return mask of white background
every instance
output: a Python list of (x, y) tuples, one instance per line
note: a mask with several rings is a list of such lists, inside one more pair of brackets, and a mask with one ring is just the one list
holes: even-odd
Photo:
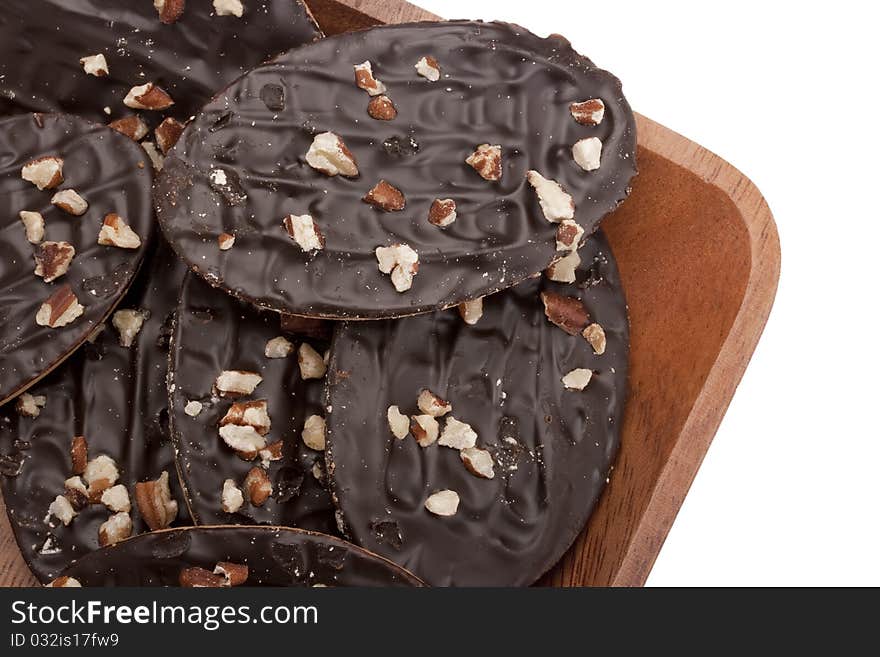
[(543, 36), (555, 32), (565, 35), (579, 51), (622, 78), (626, 95), (635, 109), (721, 155), (749, 176), (765, 194), (779, 227), (783, 255), (782, 276), (775, 306), (762, 340), (650, 576), (648, 585), (880, 585), (880, 226), (880, 14), (875, 3), (866, 1), (810, 2), (737, 1), (733, 2), (622, 0), (605, 1), (421, 0), (421, 6), (447, 18), (501, 19), (518, 23)]

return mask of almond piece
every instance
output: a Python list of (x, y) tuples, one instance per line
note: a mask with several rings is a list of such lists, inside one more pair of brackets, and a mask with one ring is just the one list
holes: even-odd
[(599, 169), (601, 165), (602, 143), (598, 138), (593, 137), (582, 139), (575, 143), (572, 149), (573, 160), (584, 170), (589, 172)]
[(225, 586), (225, 578), (206, 569), (199, 567), (188, 567), (181, 570), (178, 577), (179, 586), (185, 588), (220, 588)]
[(88, 204), (74, 189), (66, 189), (56, 193), (51, 199), (51, 203), (68, 214), (75, 216), (82, 216), (88, 209)]
[(132, 530), (132, 524), (130, 516), (127, 512), (120, 512), (113, 515), (99, 527), (99, 545), (103, 547), (114, 544), (131, 536)]
[(579, 335), (589, 322), (589, 314), (581, 301), (577, 298), (564, 296), (550, 292), (542, 292), (541, 297), (544, 305), (545, 315), (549, 321), (557, 326), (570, 335)]
[(127, 348), (131, 347), (135, 339), (149, 315), (147, 311), (128, 309), (124, 309), (115, 311), (112, 317), (112, 324), (119, 334), (119, 342), (120, 346)]
[(301, 434), (304, 444), (311, 449), (318, 451), (324, 451), (326, 448), (326, 422), (321, 416), (315, 415), (310, 415), (305, 421)]
[(115, 213), (111, 213), (104, 216), (103, 224), (98, 235), (98, 244), (113, 246), (120, 248), (131, 249), (136, 249), (140, 247), (141, 243), (139, 236), (135, 233), (122, 217)]
[(459, 494), (452, 490), (441, 490), (430, 495), (425, 502), (425, 508), (430, 512), (438, 516), (446, 517), (455, 515), (457, 511), (460, 501)]
[(372, 98), (368, 104), (367, 111), (370, 117), (377, 120), (390, 121), (397, 117), (397, 110), (392, 100), (387, 95), (382, 95)]
[(446, 400), (438, 396), (429, 389), (422, 389), (418, 397), (417, 404), (419, 409), (424, 413), (433, 417), (441, 417), (452, 411), (452, 404)]
[(527, 180), (534, 189), (538, 197), (539, 203), (545, 218), (552, 223), (557, 223), (562, 220), (573, 219), (575, 206), (572, 198), (556, 181), (545, 178), (538, 171), (530, 170), (527, 174)]
[(38, 326), (47, 326), (51, 328), (60, 328), (74, 321), (83, 314), (84, 308), (78, 301), (70, 285), (64, 285), (49, 297), (46, 301), (42, 303), (36, 315), (35, 320)]
[(278, 336), (267, 341), (264, 352), (264, 355), (268, 358), (287, 358), (295, 349), (295, 345), (284, 337), (282, 336)]
[(582, 125), (592, 126), (599, 125), (604, 118), (605, 106), (604, 102), (600, 99), (590, 99), (585, 101), (570, 103), (570, 111), (572, 116), (576, 122)]
[(573, 220), (566, 219), (561, 221), (557, 229), (556, 238), (556, 245), (557, 251), (571, 251), (579, 248), (581, 240), (585, 232), (583, 228)]
[(264, 469), (268, 469), (271, 463), (283, 459), (283, 454), (284, 440), (278, 440), (269, 444), (263, 449), (259, 450), (258, 455), (261, 460), (261, 464)]
[(184, 408), (184, 412), (191, 417), (196, 417), (200, 414), (203, 409), (203, 405), (200, 401), (196, 400), (189, 400)]
[(327, 368), (323, 358), (312, 346), (305, 342), (300, 345), (298, 352), (298, 359), (299, 367), (302, 379), (306, 380), (311, 379), (319, 379), (324, 377)]
[(225, 232), (218, 235), (218, 247), (221, 251), (225, 251), (231, 249), (234, 244), (235, 240), (235, 236), (231, 234)]
[(52, 189), (58, 187), (63, 181), (63, 166), (64, 162), (62, 158), (53, 156), (46, 156), (31, 161), (27, 163), (22, 167), (21, 174), (22, 179), (32, 183), (40, 190)]
[(488, 181), (498, 181), (502, 176), (502, 149), (500, 145), (480, 144), (471, 155), (466, 158), (465, 162), (469, 165), (484, 179)]
[(388, 408), (386, 415), (389, 427), (392, 434), (398, 439), (403, 439), (409, 434), (410, 418), (406, 415), (401, 413), (397, 405), (393, 405)]
[(244, 501), (243, 494), (241, 490), (232, 479), (225, 479), (223, 485), (221, 499), (221, 507), (224, 512), (229, 513), (235, 513), (240, 509)]
[(354, 66), (355, 80), (358, 87), (368, 92), (369, 96), (377, 96), (385, 93), (386, 89), (385, 85), (374, 77), (372, 70), (372, 66), (370, 61), (366, 61)]
[(81, 477), (75, 475), (65, 480), (64, 484), (65, 492), (64, 494), (75, 510), (79, 511), (84, 508), (89, 504), (89, 500), (88, 491)]
[(254, 372), (235, 370), (224, 370), (219, 374), (214, 383), (214, 387), (221, 397), (232, 397), (252, 394), (254, 390), (262, 380), (262, 376)]
[(228, 424), (220, 427), (218, 433), (225, 443), (236, 452), (243, 453), (250, 456), (247, 460), (254, 458), (259, 450), (265, 447), (266, 443), (262, 435), (253, 427), (249, 425)]
[(72, 467), (71, 472), (76, 475), (81, 475), (85, 472), (88, 461), (88, 456), (87, 443), (84, 436), (76, 436), (71, 440), (70, 453)]
[(415, 65), (415, 68), (418, 74), (423, 77), (432, 82), (435, 82), (439, 80), (441, 73), (440, 67), (438, 61), (432, 56), (428, 55), (420, 58)]
[(148, 133), (149, 129), (145, 122), (138, 116), (132, 115), (115, 120), (108, 124), (108, 127), (124, 135), (134, 141), (138, 142), (144, 138)]
[(151, 530), (161, 529), (169, 526), (176, 518), (178, 514), (178, 504), (172, 497), (169, 485), (169, 476), (167, 471), (163, 471), (157, 480), (135, 483), (135, 497), (138, 508), (144, 521)]
[(26, 392), (19, 395), (16, 401), (15, 408), (19, 415), (25, 417), (34, 418), (38, 417), (47, 400), (45, 396), (41, 395), (33, 395)]
[(167, 25), (175, 23), (183, 14), (185, 7), (185, 0), (154, 0), (154, 6), (158, 13), (160, 22)]
[(303, 215), (291, 215), (286, 216), (283, 220), (283, 224), (289, 236), (306, 252), (323, 249), (325, 245), (324, 236), (311, 216), (307, 214)]
[(607, 342), (605, 332), (602, 326), (597, 323), (592, 323), (583, 330), (582, 335), (592, 347), (596, 355), (602, 355), (605, 351)]
[(82, 587), (81, 583), (76, 579), (72, 577), (66, 576), (61, 576), (51, 581), (46, 587), (56, 588), (65, 587)]
[(380, 272), (391, 275), (392, 282), (397, 292), (405, 292), (411, 288), (414, 277), (419, 270), (418, 253), (406, 244), (394, 244), (387, 247), (377, 247), (375, 251)]
[(117, 484), (103, 491), (99, 501), (112, 511), (117, 512), (129, 512), (131, 508), (130, 500), (128, 491), (123, 484)]
[(44, 230), (45, 222), (42, 213), (30, 211), (20, 211), (19, 216), (25, 228), (27, 241), (33, 244), (38, 244), (43, 240), (45, 232)]
[(71, 262), (75, 255), (75, 250), (72, 244), (65, 242), (46, 241), (40, 244), (34, 254), (35, 265), (34, 274), (43, 278), (44, 282), (49, 283), (62, 276), (68, 271)]
[(481, 297), (476, 299), (459, 304), (458, 309), (461, 316), (467, 325), (476, 325), (483, 315), (483, 297)]
[(158, 150), (153, 142), (146, 141), (141, 142), (141, 146), (147, 155), (151, 163), (151, 165), (156, 172), (161, 172), (164, 166), (164, 158)]
[(457, 218), (456, 205), (455, 201), (451, 199), (435, 199), (430, 207), (429, 212), (428, 219), (431, 224), (440, 227), (446, 227), (453, 223)]
[(53, 517), (60, 521), (64, 526), (68, 526), (73, 519), (77, 514), (70, 502), (64, 495), (58, 495), (50, 504), (44, 522), (50, 524)]
[(272, 493), (272, 485), (265, 470), (259, 467), (253, 467), (247, 474), (244, 481), (244, 492), (246, 497), (251, 504), (258, 507), (263, 505)]
[(156, 144), (163, 155), (166, 155), (176, 144), (186, 127), (174, 118), (168, 117), (154, 130)]
[(108, 456), (102, 454), (91, 460), (87, 463), (82, 474), (84, 480), (88, 487), (88, 496), (90, 501), (98, 502), (104, 491), (116, 484), (119, 478), (119, 472), (116, 464), (114, 460)]
[(247, 565), (228, 562), (218, 562), (214, 569), (214, 574), (222, 577), (224, 581), (223, 586), (238, 586), (243, 584), (248, 580), (249, 570)]
[(384, 180), (380, 180), (362, 199), (365, 202), (387, 212), (403, 210), (405, 207), (405, 197), (401, 191)]
[(580, 391), (587, 387), (592, 377), (593, 373), (591, 370), (582, 368), (577, 368), (564, 375), (561, 380), (566, 389)]
[(244, 8), (241, 0), (213, 0), (213, 6), (217, 16), (233, 16), (240, 18), (243, 16)]
[(356, 177), (359, 173), (356, 160), (343, 141), (339, 136), (331, 132), (324, 132), (315, 136), (305, 157), (308, 165), (326, 175), (331, 176), (342, 175), (348, 177)]
[(568, 253), (564, 256), (555, 260), (547, 269), (545, 273), (548, 279), (555, 282), (566, 283), (570, 284), (576, 282), (576, 271), (582, 261), (577, 251), (573, 250)]
[(268, 411), (268, 400), (254, 400), (256, 401), (234, 402), (220, 422), (220, 426), (232, 425), (247, 426), (253, 427), (259, 435), (264, 436), (268, 433), (271, 427), (271, 421)]
[(460, 452), (461, 459), (468, 471), (476, 476), (487, 479), (494, 479), (494, 462), (490, 453), (486, 450), (474, 447), (462, 449)]
[(460, 421), (450, 415), (446, 420), (445, 425), (438, 442), (439, 445), (448, 447), (460, 450), (474, 447), (478, 436), (469, 424)]
[(106, 77), (109, 73), (109, 68), (104, 54), (98, 52), (98, 54), (87, 56), (80, 59), (79, 62), (82, 66), (85, 73), (97, 77)]
[(422, 447), (426, 447), (436, 442), (439, 434), (439, 424), (435, 417), (426, 414), (413, 416), (410, 425), (410, 430), (417, 442)]
[(174, 105), (174, 101), (166, 91), (152, 82), (148, 82), (142, 85), (132, 87), (122, 102), (127, 106), (134, 109), (150, 110), (159, 111), (164, 110)]

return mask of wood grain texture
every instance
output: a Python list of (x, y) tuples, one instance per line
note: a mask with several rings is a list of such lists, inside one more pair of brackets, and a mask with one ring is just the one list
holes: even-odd
[[(716, 155), (645, 117), (638, 116), (640, 172), (629, 200), (603, 224), (616, 254), (629, 304), (632, 329), (630, 396), (622, 430), (622, 447), (609, 484), (587, 527), (560, 563), (540, 583), (557, 586), (638, 586), (643, 585), (750, 359), (772, 307), (780, 270), (779, 240), (770, 210), (757, 188), (745, 176)], [(418, 7), (396, 0), (306, 0), (327, 35), (383, 23), (438, 19)], [(4, 511), (0, 520), (0, 586), (35, 584), (15, 546)]]

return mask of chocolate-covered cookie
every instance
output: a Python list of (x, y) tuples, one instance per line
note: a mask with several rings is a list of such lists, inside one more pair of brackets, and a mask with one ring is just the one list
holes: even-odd
[(519, 27), (497, 23), (446, 22), (379, 27), (322, 40), (287, 53), (245, 75), (212, 100), (189, 126), (168, 159), (154, 191), (158, 215), (166, 235), (191, 268), (211, 283), (257, 305), (287, 313), (330, 318), (379, 318), (409, 315), (454, 305), (510, 286), (547, 267), (558, 255), (557, 240), (572, 231), (593, 232), (601, 219), (626, 197), (635, 168), (635, 122), (617, 79), (578, 54), (562, 38), (541, 39)]
[(181, 291), (169, 367), (170, 422), (177, 453), (178, 468), (192, 514), (196, 524), (261, 524), (284, 525), (325, 532), (335, 531), (334, 509), (325, 483), (322, 393), (327, 340), (301, 322), (289, 327), (277, 312), (256, 310), (189, 274)]
[(628, 326), (625, 300), (613, 255), (602, 233), (595, 234), (580, 251), (583, 261), (574, 284), (553, 283), (544, 277), (532, 279), (458, 312), (450, 310), (394, 321), (345, 323), (335, 333), (328, 375), (327, 457), (332, 491), (348, 535), (356, 543), (396, 561), (432, 585), (524, 585), (532, 583), (558, 560), (582, 529), (606, 483), (617, 447), (626, 389), (628, 354)]
[(0, 320), (0, 404), (21, 392), (67, 357), (107, 317), (125, 293), (141, 264), (154, 224), (150, 192), (152, 173), (141, 148), (115, 131), (75, 117), (51, 114), (30, 114), (0, 119)]
[[(189, 522), (174, 468), (174, 454), (168, 431), (166, 378), (168, 342), (180, 284), (186, 269), (161, 239), (129, 291), (97, 337), (17, 400), (0, 408), (0, 463), (3, 495), (14, 534), (25, 560), (38, 579), (45, 582), (59, 574), (69, 563), (102, 545), (101, 529), (104, 525), (104, 542), (128, 533), (135, 534), (171, 523), (177, 525)], [(164, 497), (163, 473), (167, 473), (168, 497)], [(159, 484), (143, 484), (160, 479)]]
[(165, 530), (142, 535), (85, 556), (69, 567), (54, 585), (61, 586), (254, 586), (319, 586), (416, 587), (424, 585), (418, 578), (388, 560), (332, 536), (284, 527), (207, 526)]

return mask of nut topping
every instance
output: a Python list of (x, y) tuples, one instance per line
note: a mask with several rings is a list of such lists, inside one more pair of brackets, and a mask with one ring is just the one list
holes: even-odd
[(592, 347), (596, 355), (600, 355), (604, 354), (606, 347), (606, 336), (603, 327), (597, 323), (592, 323), (583, 330), (582, 335)]
[(562, 377), (562, 382), (566, 389), (580, 391), (587, 387), (594, 373), (590, 370), (582, 368), (578, 368), (571, 371)]
[(141, 85), (132, 87), (122, 102), (127, 106), (134, 109), (150, 110), (159, 111), (164, 110), (174, 105), (174, 101), (167, 92), (160, 87), (151, 82)]
[(460, 500), (458, 493), (452, 490), (441, 490), (428, 497), (425, 503), (425, 508), (430, 512), (438, 516), (446, 517), (456, 515)]
[(377, 247), (375, 251), (380, 272), (391, 275), (392, 282), (397, 292), (403, 292), (411, 288), (414, 276), (418, 273), (418, 253), (406, 244), (394, 244), (387, 247)]
[(112, 511), (117, 512), (129, 512), (131, 508), (130, 500), (128, 491), (123, 484), (117, 484), (103, 491), (99, 501)]
[(112, 317), (112, 324), (119, 334), (119, 342), (120, 346), (127, 348), (131, 347), (135, 338), (141, 330), (144, 322), (149, 316), (149, 311), (126, 309), (115, 311)]
[(483, 314), (483, 297), (482, 297), (459, 304), (458, 309), (461, 316), (467, 325), (475, 325), (481, 318)]
[(101, 53), (81, 58), (79, 61), (82, 66), (85, 73), (97, 77), (103, 77), (109, 75), (109, 70), (105, 56)]
[(233, 479), (225, 479), (223, 485), (221, 499), (221, 507), (224, 512), (229, 513), (234, 513), (238, 511), (243, 504), (244, 500), (242, 491), (235, 483)]
[(502, 151), (500, 145), (481, 144), (476, 149), (465, 161), (469, 165), (484, 179), (488, 181), (498, 181), (502, 176)]
[(447, 419), (442, 433), (440, 436), (438, 444), (444, 446), (460, 450), (474, 447), (478, 436), (469, 424), (460, 421), (450, 415)]
[(83, 314), (84, 308), (78, 301), (70, 285), (64, 285), (49, 297), (46, 301), (42, 303), (36, 315), (35, 320), (38, 326), (47, 326), (51, 328), (59, 328), (71, 323)]
[(343, 141), (339, 136), (331, 132), (324, 132), (315, 136), (305, 158), (308, 165), (326, 175), (331, 176), (342, 175), (348, 177), (356, 177), (359, 173), (356, 160)]
[(157, 149), (154, 143), (149, 141), (141, 142), (141, 146), (147, 155), (151, 163), (151, 165), (156, 172), (161, 172), (164, 166), (164, 158), (160, 152)]
[(151, 530), (161, 529), (167, 527), (176, 519), (178, 512), (178, 503), (172, 498), (169, 483), (169, 476), (167, 471), (163, 471), (158, 479), (151, 481), (135, 483), (135, 496), (138, 508), (145, 522)]
[(128, 137), (134, 141), (138, 142), (148, 134), (149, 129), (145, 122), (135, 115), (132, 115), (115, 120), (108, 124), (108, 127)]
[(378, 184), (371, 189), (363, 198), (363, 201), (386, 212), (397, 211), (404, 209), (405, 205), (405, 198), (401, 191), (384, 180), (380, 180)]
[(68, 214), (76, 216), (81, 216), (88, 210), (88, 204), (74, 189), (66, 189), (56, 193), (51, 199), (51, 203)]
[(257, 401), (234, 402), (225, 415), (220, 421), (220, 426), (232, 425), (249, 426), (254, 428), (260, 436), (265, 436), (269, 431), (271, 427), (271, 421), (268, 411), (268, 404), (267, 400), (255, 400)]
[(69, 524), (77, 514), (70, 502), (64, 495), (58, 495), (50, 504), (44, 522), (50, 525), (52, 517), (57, 518), (65, 527)]
[(45, 405), (47, 400), (45, 396), (41, 395), (35, 395), (25, 392), (17, 397), (15, 408), (19, 415), (24, 417), (35, 418), (39, 416), (41, 410)]
[(85, 472), (88, 461), (87, 443), (84, 436), (75, 436), (71, 442), (70, 453), (72, 466), (70, 471), (76, 475), (81, 475)]
[(183, 14), (185, 7), (185, 0), (154, 0), (154, 5), (158, 13), (160, 22), (167, 25), (175, 23)]
[(64, 162), (61, 157), (47, 156), (39, 158), (28, 163), (23, 166), (21, 172), (21, 176), (24, 180), (32, 183), (40, 190), (52, 189), (58, 187), (63, 181), (63, 166)]
[(380, 95), (371, 99), (367, 108), (368, 115), (373, 119), (387, 121), (393, 120), (397, 115), (397, 110), (392, 100), (387, 95)]
[(579, 248), (581, 240), (585, 232), (583, 228), (573, 220), (564, 219), (559, 225), (557, 229), (556, 240), (556, 245), (557, 251), (570, 251)]
[(358, 87), (368, 92), (369, 96), (377, 96), (385, 93), (386, 89), (384, 84), (373, 76), (371, 61), (367, 61), (354, 66), (355, 76), (355, 80)]
[(564, 256), (554, 261), (547, 269), (545, 273), (549, 280), (562, 283), (574, 283), (576, 280), (576, 271), (581, 262), (580, 256), (576, 250), (572, 250)]
[(247, 474), (244, 481), (244, 492), (249, 502), (255, 506), (262, 506), (272, 493), (272, 485), (265, 470), (259, 467), (253, 467)]
[(174, 118), (169, 117), (165, 119), (154, 131), (156, 143), (162, 154), (167, 154), (176, 144), (184, 130), (185, 126)]
[(115, 246), (119, 248), (132, 249), (136, 249), (140, 247), (141, 241), (139, 237), (125, 221), (122, 217), (115, 213), (110, 213), (105, 216), (98, 237), (98, 245), (104, 245)]
[(325, 436), (326, 430), (326, 422), (321, 416), (315, 415), (310, 415), (305, 421), (302, 431), (302, 439), (305, 445), (311, 449), (318, 451), (324, 451), (326, 447), (326, 440)]
[(42, 213), (30, 211), (20, 211), (19, 216), (25, 227), (27, 241), (33, 244), (38, 244), (44, 239), (44, 230), (45, 222)]
[(432, 56), (428, 55), (420, 58), (415, 65), (415, 68), (418, 74), (423, 77), (432, 82), (435, 82), (439, 80), (441, 72), (438, 61)]
[(132, 524), (130, 516), (127, 512), (120, 512), (113, 515), (100, 526), (98, 535), (99, 537), (99, 545), (103, 547), (114, 544), (131, 536), (132, 530)]
[(278, 336), (267, 341), (264, 353), (267, 358), (287, 358), (295, 349), (295, 345), (283, 336)]
[(572, 154), (575, 161), (584, 171), (591, 171), (599, 169), (601, 165), (602, 143), (598, 138), (593, 137), (584, 139), (575, 143), (572, 149)]
[(256, 456), (257, 452), (265, 447), (266, 443), (262, 435), (253, 427), (248, 425), (227, 424), (219, 428), (219, 435), (227, 445), (241, 455), (245, 455), (251, 457), (244, 460), (250, 460)]
[(269, 444), (258, 452), (258, 456), (260, 457), (262, 467), (266, 469), (270, 468), (270, 463), (283, 459), (283, 454), (284, 440), (278, 440)]
[(392, 434), (398, 439), (403, 439), (409, 434), (410, 418), (406, 415), (402, 414), (397, 405), (391, 405), (386, 412), (389, 427)]
[(81, 477), (75, 475), (65, 480), (64, 485), (65, 492), (64, 495), (71, 504), (74, 509), (78, 511), (86, 507), (89, 503), (88, 491)]
[(604, 102), (600, 99), (591, 99), (580, 102), (570, 103), (570, 111), (572, 116), (576, 122), (582, 125), (592, 126), (599, 125), (604, 118), (605, 106)]
[[(119, 474), (118, 469), (114, 460), (108, 456), (102, 454), (91, 460), (87, 463), (82, 474), (84, 480), (88, 487), (88, 495), (90, 500), (95, 502), (99, 501), (102, 493), (109, 488), (116, 484), (119, 478)], [(73, 473), (76, 474), (76, 468)]]
[(262, 376), (254, 372), (230, 370), (223, 370), (215, 380), (214, 387), (221, 397), (232, 397), (252, 394), (254, 390), (262, 380)]
[(580, 334), (589, 322), (589, 315), (586, 309), (579, 299), (572, 297), (568, 297), (549, 292), (542, 292), (541, 296), (545, 310), (545, 314), (548, 320), (569, 334), (574, 335)]
[(440, 227), (446, 227), (453, 223), (457, 217), (455, 200), (449, 199), (435, 199), (430, 207), (428, 219), (431, 224)]
[(243, 16), (244, 8), (241, 0), (213, 0), (214, 9), (217, 16), (233, 16), (240, 18)]
[(417, 415), (412, 417), (410, 429), (418, 444), (422, 447), (426, 447), (432, 444), (437, 440), (439, 433), (439, 424), (435, 417), (428, 415)]
[(446, 400), (441, 398), (428, 389), (422, 389), (418, 397), (417, 404), (419, 409), (424, 413), (433, 417), (441, 417), (452, 411), (452, 404)]
[(188, 416), (192, 417), (196, 417), (200, 414), (203, 409), (203, 405), (200, 401), (196, 400), (189, 400), (185, 406), (184, 411)]
[(235, 240), (235, 236), (229, 233), (223, 232), (218, 237), (218, 246), (221, 251), (225, 251), (231, 249), (234, 244)]
[(225, 586), (225, 578), (206, 569), (199, 567), (188, 567), (181, 570), (178, 577), (179, 586), (183, 588), (220, 588)]
[(550, 222), (557, 223), (562, 220), (573, 219), (574, 215), (574, 203), (572, 198), (556, 181), (544, 178), (538, 171), (530, 170), (527, 174), (527, 180), (537, 194), (540, 206), (545, 217)]
[(494, 479), (494, 462), (490, 453), (486, 450), (474, 447), (462, 449), (460, 452), (461, 459), (467, 469), (476, 476), (487, 479)]
[(325, 240), (323, 235), (319, 228), (310, 215), (291, 215), (286, 216), (283, 220), (284, 226), (289, 236), (306, 252), (323, 249), (325, 245)]
[(46, 241), (40, 244), (34, 254), (35, 265), (34, 274), (43, 278), (44, 282), (48, 283), (64, 275), (68, 270), (75, 253), (73, 245), (67, 242)]
[(48, 587), (54, 588), (65, 587), (82, 587), (81, 583), (76, 579), (72, 577), (65, 576), (61, 576), (53, 580), (45, 586)]
[(249, 570), (247, 565), (228, 562), (220, 562), (215, 565), (214, 574), (223, 577), (223, 586), (237, 586), (243, 584), (247, 581)]

